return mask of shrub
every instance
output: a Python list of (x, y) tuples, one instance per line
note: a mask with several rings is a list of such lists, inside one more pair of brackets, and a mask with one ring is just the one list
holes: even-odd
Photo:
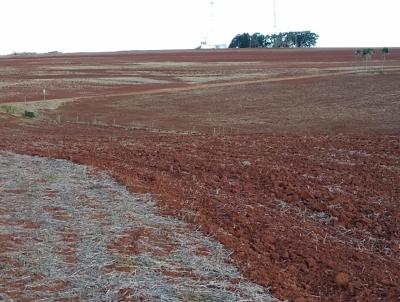
[(24, 117), (33, 118), (35, 117), (35, 113), (34, 112), (25, 110), (24, 113)]

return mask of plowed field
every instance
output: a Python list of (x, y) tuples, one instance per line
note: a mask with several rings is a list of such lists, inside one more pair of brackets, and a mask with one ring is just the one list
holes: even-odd
[[(45, 157), (66, 159), (107, 171), (132, 192), (150, 193), (154, 195), (163, 214), (178, 217), (200, 228), (205, 233), (211, 235), (232, 252), (231, 257), (247, 278), (271, 289), (274, 296), (292, 301), (397, 301), (400, 297), (400, 104), (400, 52), (396, 49), (392, 51), (382, 71), (382, 63), (377, 53), (367, 68), (350, 50), (312, 50), (264, 51), (168, 52), (13, 58), (0, 59), (1, 86), (0, 149)], [(32, 119), (20, 118), (24, 110), (33, 110), (37, 116)], [(49, 92), (46, 101), (40, 101), (43, 84)]]

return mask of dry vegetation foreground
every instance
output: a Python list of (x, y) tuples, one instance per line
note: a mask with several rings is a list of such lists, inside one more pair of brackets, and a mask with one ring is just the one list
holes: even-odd
[(151, 197), (144, 195), (133, 195), (105, 174), (61, 160), (54, 160), (4, 153), (0, 153), (0, 240), (0, 300), (8, 301), (198, 301), (275, 301), (265, 288), (245, 281), (231, 264), (227, 251), (218, 243), (202, 235), (177, 219), (160, 216)]

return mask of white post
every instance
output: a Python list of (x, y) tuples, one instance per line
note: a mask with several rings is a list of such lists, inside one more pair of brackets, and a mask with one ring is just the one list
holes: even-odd
[(43, 89), (43, 100), (46, 101), (46, 89)]

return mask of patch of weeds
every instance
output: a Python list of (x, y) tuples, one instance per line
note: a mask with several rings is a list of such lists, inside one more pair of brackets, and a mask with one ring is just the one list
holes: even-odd
[(38, 117), (38, 113), (33, 111), (29, 109), (28, 110), (21, 105), (17, 105), (3, 104), (4, 105), (0, 105), (0, 112), (6, 113), (9, 114), (16, 116), (21, 116), (24, 118), (33, 118)]
[(137, 268), (138, 266), (136, 262), (128, 256), (122, 255), (118, 255), (114, 257), (114, 262), (117, 266), (121, 266), (133, 268)]
[(7, 105), (4, 105), (0, 106), (0, 107), (2, 110), (3, 111), (7, 113), (14, 113), (15, 108), (13, 106)]
[(332, 136), (334, 133), (333, 129), (328, 127), (328, 128), (325, 129), (325, 134), (328, 136)]
[(28, 118), (32, 118), (36, 117), (36, 114), (34, 112), (25, 110), (23, 116)]
[(56, 175), (54, 174), (50, 174), (52, 175), (48, 175), (46, 178), (47, 181), (50, 182), (54, 182), (60, 178)]
[(21, 116), (25, 118), (34, 118), (38, 116), (38, 114), (37, 113), (30, 110), (27, 110), (22, 107), (18, 105), (14, 105), (4, 104), (2, 105), (0, 105), (0, 112), (2, 112), (10, 114), (17, 116)]
[(209, 302), (216, 301), (210, 297), (211, 296), (203, 293), (184, 293), (186, 294), (182, 294), (181, 299), (186, 302)]
[(378, 70), (376, 73), (380, 75), (381, 75), (385, 74), (384, 70)]
[(9, 105), (1, 105), (0, 107), (0, 111), (11, 114), (17, 114), (21, 113), (21, 109), (15, 106)]

